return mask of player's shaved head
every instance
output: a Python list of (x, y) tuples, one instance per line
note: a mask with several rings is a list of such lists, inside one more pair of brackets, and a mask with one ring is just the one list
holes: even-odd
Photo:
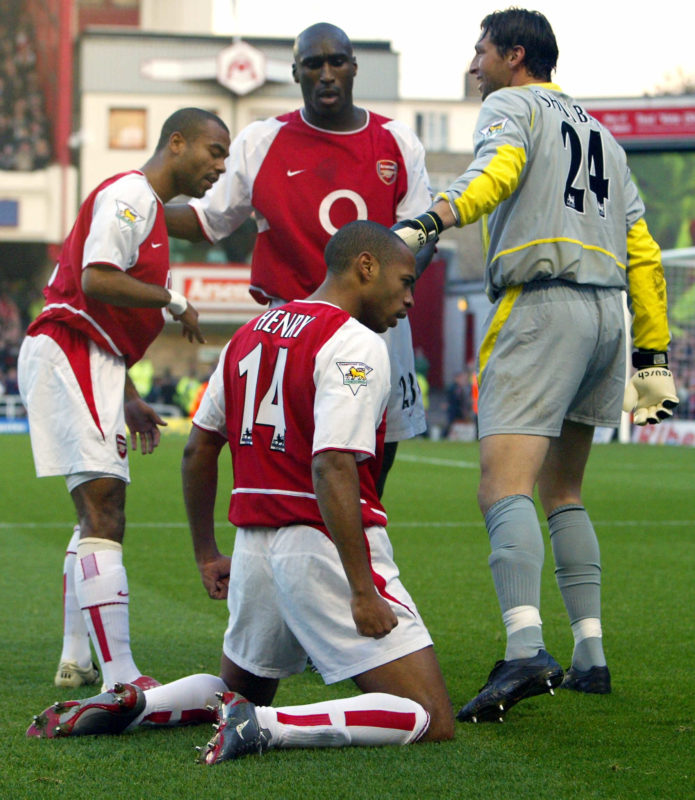
[(169, 116), (163, 125), (158, 143), (155, 149), (157, 153), (166, 146), (172, 134), (176, 132), (180, 133), (186, 141), (190, 142), (202, 133), (207, 123), (211, 121), (215, 123), (228, 133), (228, 129), (224, 122), (214, 113), (195, 107), (187, 107), (178, 110)]
[(351, 57), (353, 53), (352, 44), (346, 33), (340, 28), (330, 23), (322, 22), (311, 25), (298, 35), (295, 41), (293, 49), (293, 55), (296, 63), (301, 56), (301, 53), (307, 49), (312, 47), (317, 42), (323, 40), (330, 40), (334, 45)]
[(370, 253), (382, 264), (387, 264), (398, 259), (402, 260), (406, 247), (401, 238), (394, 233), (388, 228), (378, 223), (367, 220), (359, 220), (348, 223), (338, 230), (329, 241), (324, 252), (324, 257), (329, 271), (335, 274), (345, 273), (363, 251)]

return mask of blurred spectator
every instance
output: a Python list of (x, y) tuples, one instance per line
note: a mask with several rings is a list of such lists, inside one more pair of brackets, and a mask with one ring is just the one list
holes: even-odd
[(17, 379), (17, 368), (13, 366), (8, 369), (4, 378), (4, 393), (8, 395), (18, 395), (19, 391)]
[(22, 335), (21, 324), (21, 319), (19, 309), (11, 294), (9, 284), (5, 281), (0, 281), (0, 334), (5, 341), (12, 342), (18, 342)]
[(430, 362), (421, 346), (417, 346), (414, 350), (415, 369), (417, 373), (421, 374), (427, 377), (429, 372)]
[(477, 439), (478, 423), (478, 400), (479, 394), (478, 377), (475, 362), (471, 361), (468, 365), (468, 369), (471, 397), (471, 413), (473, 422), (475, 426), (476, 437)]
[(177, 379), (172, 375), (170, 370), (167, 367), (162, 375), (155, 376), (151, 392), (146, 398), (148, 403), (155, 403), (169, 405), (176, 405), (175, 396), (177, 385)]
[(196, 374), (195, 368), (191, 368), (189, 375), (180, 378), (176, 386), (174, 397), (174, 401), (181, 409), (185, 416), (190, 416), (190, 411), (197, 393), (202, 383)]
[(194, 417), (197, 412), (209, 383), (209, 376), (200, 385), (196, 391), (190, 406), (188, 414), (191, 418)]
[(152, 361), (148, 358), (143, 358), (131, 367), (128, 372), (131, 379), (138, 393), (142, 398), (146, 398), (151, 394), (154, 383), (154, 367)]
[(470, 422), (472, 417), (472, 408), (471, 385), (469, 375), (467, 371), (461, 371), (454, 376), (454, 380), (447, 390), (447, 402), (446, 406), (447, 418), (447, 424), (444, 433), (444, 437), (448, 436), (453, 425), (460, 422)]
[(3, 389), (2, 394), (9, 395), (18, 395), (18, 390), (16, 378), (16, 367), (19, 348), (23, 334), (23, 325), (19, 308), (13, 297), (10, 284), (4, 280), (0, 280), (0, 383)]
[(430, 438), (428, 413), (430, 402), (430, 386), (425, 372), (417, 371), (416, 376), (421, 393), (425, 415), (426, 430), (420, 435), (425, 438)]

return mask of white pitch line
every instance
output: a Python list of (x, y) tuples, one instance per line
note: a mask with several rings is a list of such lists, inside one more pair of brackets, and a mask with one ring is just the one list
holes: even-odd
[[(591, 520), (595, 526), (618, 527), (686, 527), (695, 526), (695, 520)], [(388, 524), (389, 528), (401, 527), (420, 528), (430, 527), (434, 528), (463, 527), (483, 527), (483, 521), (442, 521), (436, 522), (400, 521), (389, 520)]]
[(479, 469), (478, 462), (455, 461), (448, 459), (444, 459), (416, 456), (403, 453), (397, 453), (397, 460), (418, 463), (449, 467), (468, 469)]
[[(662, 527), (695, 527), (695, 520), (591, 520), (595, 526), (643, 528)], [(388, 524), (389, 528), (444, 528), (467, 527), (483, 527), (483, 521), (466, 521), (462, 520), (452, 521), (404, 521), (390, 520)], [(68, 522), (24, 522), (20, 523), (0, 522), (0, 530), (7, 529), (30, 529), (72, 528), (74, 521)], [(188, 529), (188, 524), (184, 522), (145, 522), (141, 523), (130, 521), (127, 528), (164, 529)], [(221, 520), (216, 522), (220, 529), (233, 527), (226, 520)]]

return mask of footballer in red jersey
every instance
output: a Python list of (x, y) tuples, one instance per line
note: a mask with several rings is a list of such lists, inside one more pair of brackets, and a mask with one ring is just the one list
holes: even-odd
[[(63, 647), (55, 683), (62, 687), (75, 687), (102, 679), (109, 687), (118, 681), (138, 680), (143, 687), (155, 682), (138, 670), (130, 650), (127, 577), (121, 556), (125, 526), (125, 494), (129, 476), (126, 425), (134, 450), (138, 443), (143, 454), (151, 453), (159, 442), (159, 425), (165, 424), (150, 406), (141, 399), (126, 370), (139, 360), (163, 327), (165, 308), (182, 324), (182, 333), (190, 340), (203, 341), (196, 311), (181, 294), (167, 288), (169, 281), (169, 251), (163, 204), (180, 193), (200, 197), (222, 174), (230, 142), (228, 129), (218, 117), (202, 109), (188, 108), (175, 112), (165, 121), (154, 153), (142, 168), (104, 180), (83, 202), (44, 293), (47, 301), (40, 315), (30, 326), (21, 347), (18, 362), (19, 388), (27, 412), (37, 476), (64, 475), (79, 520), (68, 545), (64, 565), (64, 612)], [(90, 639), (100, 665), (93, 664)]]
[[(322, 22), (303, 31), (295, 41), (293, 75), (301, 88), (304, 104), (300, 110), (248, 125), (233, 141), (224, 177), (202, 198), (190, 200), (190, 204), (166, 207), (167, 225), (171, 236), (215, 242), (229, 235), (253, 213), (259, 228), (252, 259), (251, 293), (260, 302), (275, 305), (294, 299), (303, 299), (318, 287), (325, 275), (324, 249), (330, 237), (349, 221), (369, 219), (389, 227), (399, 220), (413, 216), (429, 205), (431, 196), (423, 146), (407, 126), (353, 104), (352, 88), (357, 66), (350, 41), (343, 30)], [(385, 334), (391, 365), (391, 393), (388, 404), (385, 458), (377, 489), (380, 494), (398, 442), (426, 431), (425, 412), (417, 379), (409, 321), (405, 320)], [(424, 255), (418, 274), (428, 261)]]

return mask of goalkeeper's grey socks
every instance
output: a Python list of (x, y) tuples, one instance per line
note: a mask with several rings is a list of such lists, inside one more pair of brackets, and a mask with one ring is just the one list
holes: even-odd
[(533, 657), (544, 647), (539, 609), (540, 605), (540, 581), (544, 555), (544, 547), (541, 529), (532, 499), (525, 495), (513, 495), (501, 499), (492, 505), (485, 516), (485, 523), (489, 534), (491, 547), (489, 562), (507, 633), (505, 660)]
[(577, 669), (586, 670), (593, 666), (605, 666), (606, 662), (603, 650), (600, 616), (600, 595), (601, 573), (599, 545), (591, 520), (583, 506), (573, 504), (556, 508), (548, 517), (550, 536), (556, 568), (555, 574), (571, 624), (575, 643), (571, 664)]

